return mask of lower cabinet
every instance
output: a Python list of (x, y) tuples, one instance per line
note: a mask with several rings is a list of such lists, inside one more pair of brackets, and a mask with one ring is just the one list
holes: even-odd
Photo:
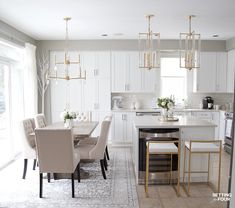
[(113, 115), (112, 126), (112, 144), (115, 145), (129, 145), (132, 143), (133, 125), (133, 118), (135, 114), (136, 113), (124, 112), (116, 112), (111, 115)]
[(218, 112), (211, 112), (205, 111), (207, 112), (201, 111), (194, 111), (196, 112), (192, 112), (192, 116), (196, 118), (196, 119), (205, 120), (209, 122), (211, 122), (218, 126), (215, 129), (215, 138), (213, 139), (219, 139), (219, 134), (220, 118), (220, 113)]

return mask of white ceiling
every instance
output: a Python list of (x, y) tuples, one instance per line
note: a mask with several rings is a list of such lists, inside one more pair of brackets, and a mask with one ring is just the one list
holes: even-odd
[[(192, 20), (192, 28), (202, 35), (202, 39), (216, 39), (211, 36), (218, 33), (220, 39), (227, 39), (235, 36), (235, 0), (0, 0), (0, 19), (5, 22), (21, 31), (38, 40), (55, 40), (64, 39), (65, 33), (65, 23), (63, 20), (64, 15), (73, 17), (69, 24), (69, 35), (70, 39), (134, 39), (138, 38), (138, 32), (147, 32), (147, 22), (144, 16), (147, 14), (156, 14), (152, 22), (152, 30), (155, 32), (161, 32), (161, 39), (178, 39), (179, 33), (188, 31), (188, 25), (187, 16), (192, 13), (198, 16)], [(108, 33), (108, 37), (101, 37), (103, 33)], [(123, 33), (123, 36), (113, 35), (116, 33)]]

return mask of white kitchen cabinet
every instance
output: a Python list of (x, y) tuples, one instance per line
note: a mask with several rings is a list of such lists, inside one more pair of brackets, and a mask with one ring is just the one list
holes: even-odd
[[(60, 115), (62, 111), (66, 108), (66, 104), (69, 104), (70, 109), (73, 110), (83, 109), (84, 105), (85, 105), (84, 101), (85, 100), (80, 98), (84, 96), (83, 95), (84, 80), (72, 80), (68, 81), (64, 80), (59, 80), (52, 79), (54, 80), (50, 80), (50, 99), (51, 120), (52, 122), (56, 122), (61, 121)], [(65, 60), (64, 59), (64, 52), (62, 51), (51, 51), (50, 56), (50, 68), (54, 70), (55, 63), (54, 59), (56, 58), (57, 62)], [(62, 65), (57, 65), (57, 72), (58, 76), (65, 76), (64, 73), (64, 66)], [(69, 72), (70, 76), (76, 76), (77, 70), (76, 66), (75, 65), (71, 65), (70, 69), (69, 67)], [(74, 61), (78, 60), (78, 52), (69, 52), (69, 55), (72, 61)]]
[(216, 89), (216, 53), (210, 52), (203, 52), (201, 53), (200, 62), (200, 68), (194, 70), (194, 91), (197, 92), (214, 92)]
[(142, 84), (141, 91), (144, 92), (148, 93), (149, 92), (153, 93), (156, 92), (160, 92), (160, 69), (151, 69), (153, 70), (139, 69), (142, 70)]
[(81, 65), (84, 70), (86, 70), (87, 76), (88, 79), (93, 78), (110, 78), (110, 74), (111, 64), (110, 59), (111, 59), (110, 55), (110, 51), (87, 51), (80, 53), (81, 61)]
[(198, 111), (194, 111), (193, 113), (192, 111), (192, 116), (196, 118), (196, 119), (205, 120), (209, 122), (211, 122), (218, 126), (215, 129), (215, 139), (218, 139), (219, 137), (219, 127), (220, 123), (219, 119), (220, 113), (218, 112)]
[(157, 83), (161, 83), (159, 82), (160, 76), (160, 70), (155, 70), (157, 69), (150, 70), (140, 69), (138, 65), (139, 61), (138, 51), (114, 51), (116, 52), (112, 52), (111, 61), (112, 71), (111, 69), (112, 79), (111, 78), (112, 86), (112, 92), (145, 92), (147, 93), (152, 92), (152, 93), (156, 91), (157, 87)]
[(114, 114), (113, 112), (112, 129), (112, 144), (115, 145), (130, 145), (132, 142), (132, 131), (133, 119), (134, 113), (115, 112)]
[(173, 113), (174, 116), (187, 116), (187, 117), (191, 116), (191, 111), (182, 111), (174, 110)]
[(226, 92), (227, 88), (226, 82), (227, 78), (227, 53), (225, 52), (202, 52), (201, 55), (200, 64), (200, 68), (194, 70), (194, 92)]
[(234, 80), (235, 64), (235, 50), (232, 50), (228, 52), (228, 60), (227, 75), (227, 92), (232, 93), (234, 92)]
[(111, 108), (111, 98), (110, 83), (110, 79), (108, 78), (97, 78), (92, 79), (87, 79), (85, 84), (84, 87), (84, 96), (81, 98), (85, 100), (85, 109), (83, 110), (102, 111), (109, 111)]
[(216, 92), (226, 92), (227, 90), (227, 59), (228, 55), (227, 52), (217, 52), (216, 55)]
[(223, 141), (221, 142), (224, 143), (225, 133), (225, 111), (220, 111), (220, 115), (219, 130), (219, 139)]
[[(64, 80), (58, 80), (56, 85), (56, 80), (52, 80), (50, 85), (51, 95), (51, 108), (52, 122), (60, 121), (59, 115), (66, 107), (66, 100), (69, 105), (70, 109), (76, 111), (100, 111), (102, 112), (111, 110), (111, 106), (110, 73), (110, 51), (97, 51), (95, 52), (91, 51), (81, 52), (73, 51), (69, 51), (69, 56), (72, 61), (77, 61), (80, 54), (80, 58), (82, 71), (86, 70), (87, 76), (87, 80), (78, 80), (76, 79), (68, 81)], [(64, 51), (54, 51), (50, 53), (50, 68), (54, 69), (54, 58), (56, 54), (57, 62), (64, 59)], [(71, 64), (69, 68), (69, 74), (72, 76), (78, 76), (78, 65)], [(62, 75), (64, 71), (64, 65), (58, 65), (58, 75)]]
[(141, 70), (139, 70), (138, 65), (138, 52), (130, 51), (115, 51), (117, 52), (112, 52), (111, 64), (112, 68), (112, 92), (140, 92), (141, 90)]

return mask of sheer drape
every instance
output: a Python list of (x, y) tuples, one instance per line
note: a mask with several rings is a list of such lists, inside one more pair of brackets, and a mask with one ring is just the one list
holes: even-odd
[(37, 115), (38, 109), (38, 104), (37, 77), (36, 58), (36, 46), (32, 45), (33, 44), (26, 43), (25, 46), (25, 56), (24, 61), (25, 59), (25, 65), (23, 75), (24, 79), (24, 101), (25, 117), (34, 117), (36, 113)]

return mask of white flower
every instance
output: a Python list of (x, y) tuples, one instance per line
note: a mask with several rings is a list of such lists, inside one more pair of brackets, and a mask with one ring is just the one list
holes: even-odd
[(64, 118), (67, 113), (67, 111), (64, 111), (60, 113), (60, 117), (63, 121), (64, 119)]
[(166, 104), (164, 101), (160, 104), (163, 106), (167, 105)]
[(173, 106), (173, 103), (171, 102), (170, 101), (167, 105), (167, 106), (170, 110)]

